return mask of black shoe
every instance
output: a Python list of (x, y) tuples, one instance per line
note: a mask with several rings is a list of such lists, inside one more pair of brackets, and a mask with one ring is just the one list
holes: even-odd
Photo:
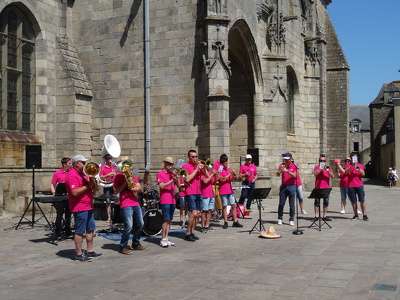
[(244, 226), (237, 221), (235, 222), (233, 222), (232, 227), (236, 227), (241, 228)]
[(76, 255), (75, 258), (75, 260), (83, 262), (90, 262), (94, 259), (83, 254), (80, 255)]
[(199, 237), (197, 236), (193, 233), (191, 234), (192, 238), (194, 238), (195, 240), (199, 240)]
[(363, 220), (365, 221), (369, 221), (369, 217), (368, 219), (367, 215), (363, 215)]
[(190, 235), (185, 235), (185, 236), (184, 240), (193, 242), (196, 241), (192, 236), (193, 235), (188, 234)]
[(200, 233), (207, 233), (207, 227), (202, 227), (200, 231), (202, 232)]
[(315, 217), (311, 219), (311, 222), (317, 222), (319, 218), (317, 217)]
[(333, 220), (329, 217), (326, 217), (321, 219), (324, 221), (331, 221)]
[(228, 222), (224, 222), (223, 229), (227, 229), (228, 227)]
[(180, 221), (179, 226), (182, 227), (183, 227), (183, 221)]
[(359, 220), (359, 219), (358, 215), (354, 215), (351, 220)]
[(94, 251), (90, 252), (88, 252), (86, 253), (88, 257), (92, 258), (99, 257), (103, 255), (102, 253), (97, 253)]

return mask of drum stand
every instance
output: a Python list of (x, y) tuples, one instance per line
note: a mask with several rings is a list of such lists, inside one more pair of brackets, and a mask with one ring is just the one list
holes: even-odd
[[(308, 198), (320, 199), (322, 198), (323, 199), (329, 196), (330, 192), (331, 192), (332, 188), (324, 188), (320, 189), (314, 189)], [(324, 220), (323, 221), (321, 215), (321, 204), (320, 202), (319, 209), (319, 214), (318, 218), (315, 219), (309, 227), (310, 228), (314, 225), (316, 225), (318, 227), (318, 231), (321, 231), (321, 227), (325, 224), (328, 225), (329, 228), (333, 228)], [(322, 224), (321, 219), (323, 222)], [(318, 220), (318, 225), (317, 223)]]
[[(265, 210), (261, 203), (262, 199), (265, 199), (268, 195), (271, 189), (272, 188), (255, 188), (249, 198), (256, 201), (259, 213), (259, 219), (250, 231), (249, 234), (251, 234), (252, 233), (254, 229), (256, 229), (260, 232), (265, 230), (261, 216), (261, 210)], [(259, 229), (255, 227), (257, 227), (257, 225), (259, 225)]]

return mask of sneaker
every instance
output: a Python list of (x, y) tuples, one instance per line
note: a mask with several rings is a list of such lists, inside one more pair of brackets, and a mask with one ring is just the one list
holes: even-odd
[(359, 210), (357, 210), (358, 215), (359, 214), (361, 214), (363, 213)]
[(194, 238), (195, 240), (199, 240), (199, 237), (197, 236), (193, 233), (191, 234), (192, 238)]
[(127, 255), (131, 255), (132, 253), (132, 251), (127, 247), (120, 247), (119, 253)]
[(223, 229), (227, 229), (228, 227), (228, 222), (224, 222)]
[(244, 226), (237, 221), (235, 222), (233, 222), (232, 227), (236, 227), (241, 228)]
[(90, 251), (92, 252), (87, 252), (87, 256), (92, 258), (99, 257), (100, 257), (104, 254), (100, 253), (96, 253), (95, 251)]
[(183, 221), (180, 221), (179, 226), (182, 227), (183, 227), (184, 223)]
[(292, 226), (294, 226), (294, 224), (295, 226), (294, 221), (289, 221), (289, 225)]
[(202, 227), (200, 231), (202, 232), (200, 233), (207, 233), (207, 227)]
[(80, 254), (82, 255), (77, 255), (75, 256), (75, 260), (83, 262), (90, 262), (94, 259), (90, 257), (89, 257), (84, 254)]
[(193, 235), (188, 234), (187, 236), (186, 234), (184, 240), (193, 242), (196, 241), (192, 236)]
[(345, 210), (344, 209), (340, 211), (340, 214), (345, 214)]
[(331, 221), (333, 220), (329, 217), (326, 217), (321, 219), (324, 221)]
[(315, 217), (311, 219), (311, 222), (317, 222), (318, 221), (318, 217)]
[(363, 215), (363, 220), (365, 221), (369, 221), (369, 219), (367, 215)]
[(354, 215), (351, 220), (359, 220), (359, 219), (358, 215)]
[(148, 248), (141, 245), (142, 244), (138, 244), (136, 245), (132, 245), (132, 249), (135, 250), (147, 250)]
[(175, 243), (170, 241), (171, 240), (167, 239), (168, 246), (175, 246)]
[(160, 245), (160, 246), (164, 248), (164, 247), (168, 247), (168, 243), (167, 239), (163, 238), (162, 240), (161, 238)]
[(303, 213), (301, 214), (307, 215), (307, 212), (304, 210), (300, 211)]
[(282, 220), (280, 219), (278, 219), (278, 225), (282, 225)]
[(207, 228), (207, 231), (215, 231), (213, 227), (210, 226), (205, 228)]

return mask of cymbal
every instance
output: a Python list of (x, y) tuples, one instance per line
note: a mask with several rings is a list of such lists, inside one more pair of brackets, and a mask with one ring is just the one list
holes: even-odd
[(113, 195), (103, 194), (99, 196), (104, 199), (106, 198), (110, 198), (112, 200), (119, 200), (119, 197)]

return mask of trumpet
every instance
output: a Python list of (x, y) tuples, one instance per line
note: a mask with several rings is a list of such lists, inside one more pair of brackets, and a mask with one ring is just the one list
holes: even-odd
[(325, 165), (324, 168), (325, 170), (329, 171), (330, 170), (330, 166), (329, 165)]
[(358, 172), (360, 169), (359, 165), (357, 164), (355, 168)]
[(129, 160), (125, 160), (118, 163), (117, 168), (117, 172), (121, 172), (124, 174), (128, 189), (132, 189), (135, 185), (136, 184), (133, 180), (133, 175), (131, 170), (133, 162), (132, 161), (128, 159)]
[(92, 191), (94, 192), (98, 187), (98, 183), (96, 180), (96, 178), (100, 172), (100, 168), (98, 164), (94, 162), (90, 162), (86, 163), (83, 169), (84, 174), (90, 179), (90, 183), (89, 183), (92, 187)]

